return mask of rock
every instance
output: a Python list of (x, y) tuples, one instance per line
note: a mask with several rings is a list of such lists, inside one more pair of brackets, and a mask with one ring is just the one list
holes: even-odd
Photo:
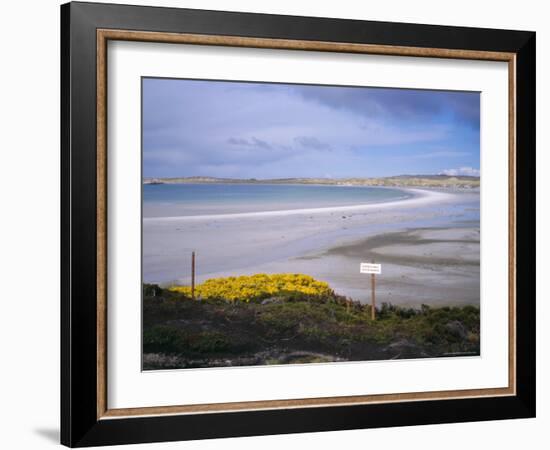
[(145, 284), (143, 290), (143, 292), (144, 296), (153, 297), (157, 297), (161, 295), (162, 295), (162, 288), (161, 288), (156, 284)]
[(303, 351), (294, 351), (289, 353), (281, 355), (280, 358), (280, 362), (284, 364), (298, 364), (309, 363), (332, 362), (341, 361), (342, 359), (336, 356), (313, 352)]
[(461, 340), (462, 340), (466, 339), (468, 334), (466, 329), (463, 324), (459, 321), (458, 320), (454, 320), (450, 322), (449, 322), (445, 325), (445, 329), (453, 336)]
[(403, 352), (401, 351), (408, 350), (416, 350), (418, 349), (418, 345), (406, 339), (400, 339), (400, 340), (393, 342), (387, 346), (385, 350), (396, 351)]
[(262, 305), (273, 304), (277, 304), (285, 302), (283, 301), (285, 300), (281, 297), (271, 297), (264, 299), (261, 303)]
[(390, 354), (392, 359), (402, 359), (424, 357), (431, 357), (420, 346), (413, 342), (407, 339), (401, 339), (388, 345), (384, 350), (385, 352)]

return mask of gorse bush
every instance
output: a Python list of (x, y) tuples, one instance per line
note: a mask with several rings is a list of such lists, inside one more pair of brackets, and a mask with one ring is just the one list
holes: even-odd
[[(210, 279), (201, 284), (195, 286), (195, 296), (202, 299), (212, 299), (249, 302), (276, 296), (292, 296), (292, 294), (300, 294), (300, 296), (321, 297), (334, 294), (327, 282), (315, 280), (312, 276), (300, 274), (256, 274), (251, 276), (244, 276)], [(181, 293), (188, 297), (191, 297), (191, 288), (187, 286), (172, 286), (170, 291)]]

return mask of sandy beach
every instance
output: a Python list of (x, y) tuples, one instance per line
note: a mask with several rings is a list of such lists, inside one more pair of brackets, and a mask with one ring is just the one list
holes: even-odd
[(453, 191), (414, 189), (402, 189), (411, 194), (410, 198), (382, 203), (225, 214), (211, 214), (177, 217), (152, 217), (143, 219), (143, 282), (165, 285), (190, 283), (190, 253), (195, 250), (197, 257), (197, 278), (199, 282), (214, 277), (260, 273), (305, 273), (330, 283), (336, 292), (362, 302), (370, 301), (369, 278), (359, 273), (359, 262), (374, 261), (382, 264), (382, 273), (377, 279), (377, 301), (418, 307), (422, 303), (436, 306), (451, 305), (479, 304), (479, 192), (472, 190)]

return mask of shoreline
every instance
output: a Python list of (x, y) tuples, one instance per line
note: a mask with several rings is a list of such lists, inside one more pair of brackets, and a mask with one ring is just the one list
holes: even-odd
[(368, 203), (364, 204), (325, 207), (279, 210), (236, 213), (195, 215), (185, 216), (143, 217), (143, 222), (163, 221), (220, 220), (271, 217), (297, 215), (304, 215), (343, 212), (364, 212), (374, 209), (381, 209), (396, 208), (405, 206), (409, 207), (422, 206), (437, 202), (450, 200), (453, 196), (452, 193), (421, 189), (403, 188), (398, 188), (412, 196), (395, 200)]
[[(383, 275), (376, 287), (380, 290), (379, 300), (405, 305), (479, 304), (479, 262), (473, 256), (479, 254), (479, 235), (471, 237), (470, 233), (479, 231), (479, 192), (465, 192), (411, 189), (414, 197), (406, 200), (331, 208), (315, 208), (313, 213), (295, 209), (289, 214), (279, 212), (189, 216), (143, 220), (143, 282), (167, 286), (171, 284), (190, 285), (190, 251), (196, 251), (196, 282), (200, 283), (210, 278), (267, 273), (304, 273), (327, 282), (340, 294), (361, 302), (368, 302), (370, 298), (365, 276), (359, 273), (359, 263), (374, 258), (383, 263)], [(466, 250), (473, 255), (472, 261), (457, 260), (456, 255)], [(347, 248), (358, 250), (348, 255)]]

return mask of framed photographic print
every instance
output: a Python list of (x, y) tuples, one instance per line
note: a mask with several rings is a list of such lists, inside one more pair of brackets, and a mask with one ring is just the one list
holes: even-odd
[(62, 382), (62, 443), (70, 447), (531, 417), (535, 416), (535, 33), (531, 32), (71, 2), (61, 7), (62, 100), (62, 313), (61, 322)]

